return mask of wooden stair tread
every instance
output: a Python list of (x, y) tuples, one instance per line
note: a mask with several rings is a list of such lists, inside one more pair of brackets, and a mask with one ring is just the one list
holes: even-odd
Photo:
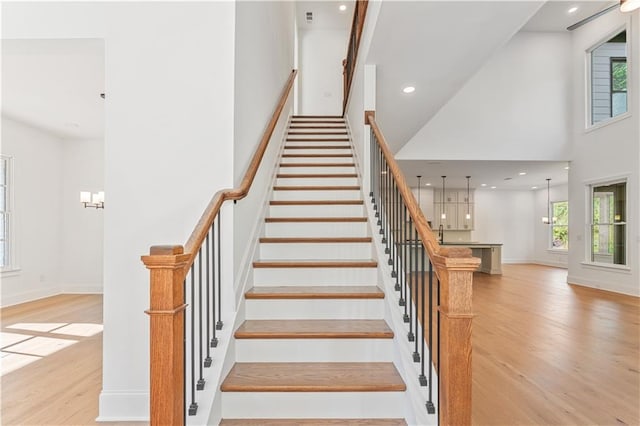
[(312, 115), (296, 114), (291, 116), (292, 119), (296, 119), (301, 118), (305, 119), (308, 118), (328, 118), (337, 119), (341, 119), (345, 118), (341, 115)]
[[(323, 132), (319, 134), (321, 135), (345, 135), (349, 134), (345, 131), (339, 132), (331, 131), (333, 132)], [(311, 132), (306, 132), (290, 131), (289, 130), (288, 135), (315, 135)]]
[[(286, 142), (350, 142), (349, 138), (292, 138), (288, 138), (287, 137)], [(316, 136), (318, 135), (313, 135)]]
[(358, 339), (363, 338), (393, 338), (393, 332), (384, 320), (367, 319), (355, 320), (325, 319), (315, 320), (245, 320), (235, 332), (235, 337), (239, 339), (298, 339), (313, 338), (317, 339), (348, 338)]
[(352, 260), (348, 261), (340, 260), (279, 260), (277, 261), (266, 260), (254, 261), (253, 268), (373, 268), (377, 267), (377, 261), (373, 260)]
[[(346, 129), (345, 125), (331, 125), (323, 126), (301, 125), (291, 125), (290, 124), (289, 129)], [(298, 124), (296, 123), (291, 123), (294, 124)], [(339, 122), (335, 122), (337, 123), (339, 124)]]
[(331, 185), (327, 186), (315, 185), (301, 185), (283, 186), (279, 185), (272, 188), (275, 190), (285, 191), (296, 190), (318, 190), (322, 191), (339, 190), (360, 190), (360, 185)]
[(354, 363), (346, 362), (324, 363), (290, 363), (236, 363), (222, 383), (221, 388), (223, 392), (370, 392), (405, 391), (407, 387), (393, 364), (389, 362), (376, 362)]
[(262, 237), (259, 240), (260, 243), (327, 243), (333, 244), (346, 243), (372, 243), (372, 237)]
[(359, 176), (355, 173), (338, 173), (330, 174), (332, 173), (316, 174), (311, 173), (299, 174), (290, 174), (292, 173), (286, 174), (279, 173), (275, 176), (278, 178), (356, 178)]
[(222, 419), (220, 426), (407, 426), (405, 419), (361, 419), (271, 419)]
[(334, 205), (363, 205), (365, 200), (271, 200), (269, 205)]
[(378, 286), (348, 286), (274, 286), (254, 287), (245, 293), (245, 299), (381, 299), (385, 296), (383, 291)]
[(280, 163), (278, 167), (355, 167), (355, 163)]
[(266, 223), (325, 223), (348, 222), (367, 222), (367, 217), (268, 217), (264, 219)]

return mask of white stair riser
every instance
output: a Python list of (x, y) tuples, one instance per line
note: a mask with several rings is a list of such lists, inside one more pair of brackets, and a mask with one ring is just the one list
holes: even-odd
[(269, 217), (364, 217), (364, 207), (360, 204), (354, 205), (271, 205), (269, 208)]
[(303, 285), (372, 285), (377, 283), (377, 268), (254, 268), (254, 286)]
[(253, 320), (267, 319), (271, 320), (298, 319), (384, 319), (384, 299), (247, 299), (246, 304), (246, 320)]
[(279, 167), (279, 173), (288, 174), (326, 174), (333, 173), (331, 174), (342, 173), (356, 173), (356, 170), (354, 166), (347, 166), (343, 167)]
[(276, 178), (276, 185), (283, 186), (355, 186), (359, 183), (357, 178), (353, 177), (320, 177), (316, 178)]
[(401, 418), (405, 416), (404, 410), (405, 406), (404, 396), (406, 392), (222, 392), (222, 417), (229, 418)]
[(285, 157), (281, 158), (281, 163), (293, 164), (298, 163), (312, 163), (316, 164), (329, 163), (354, 163), (354, 159), (351, 155), (350, 157)]
[(260, 260), (321, 260), (328, 259), (355, 260), (367, 260), (372, 258), (373, 252), (371, 243), (260, 243)]
[(305, 148), (303, 149), (285, 149), (283, 154), (320, 154), (324, 155), (335, 154), (351, 154), (351, 149), (329, 149)]
[(236, 362), (393, 362), (393, 339), (351, 339), (236, 339)]
[(290, 223), (285, 222), (281, 223), (265, 223), (265, 236), (268, 237), (363, 237), (368, 236), (367, 222), (347, 222), (307, 223), (303, 222), (299, 223)]
[(346, 199), (355, 200), (359, 200), (363, 198), (360, 190), (301, 190), (295, 189), (297, 190), (273, 190), (273, 200), (342, 200)]

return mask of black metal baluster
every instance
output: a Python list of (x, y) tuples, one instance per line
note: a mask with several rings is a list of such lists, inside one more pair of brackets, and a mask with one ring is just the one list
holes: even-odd
[(203, 304), (202, 301), (202, 293), (203, 295), (202, 286), (202, 271), (203, 267), (202, 262), (202, 247), (198, 252), (198, 321), (199, 325), (198, 329), (199, 343), (199, 378), (197, 384), (197, 390), (203, 390), (205, 385), (205, 381), (203, 377), (203, 367), (204, 363), (203, 354), (203, 329), (202, 318), (203, 320), (202, 309)]
[(396, 240), (396, 201), (395, 180), (393, 176), (391, 176), (390, 199), (391, 199), (390, 214), (389, 236), (390, 244), (390, 251), (389, 256), (388, 263), (392, 268), (391, 276), (393, 277)]
[[(212, 310), (213, 308), (212, 317), (212, 321), (215, 322), (216, 314), (216, 265), (215, 226), (215, 221), (211, 226), (211, 256), (212, 278)], [(212, 328), (212, 337), (209, 346), (213, 348), (217, 347), (218, 343), (218, 340), (216, 336), (216, 329), (215, 324)]]
[(195, 308), (195, 272), (195, 263), (191, 265), (191, 279), (190, 281), (191, 285), (190, 289), (191, 293), (191, 300), (190, 309), (191, 313), (190, 338), (190, 345), (191, 353), (190, 351), (191, 373), (191, 403), (188, 410), (188, 414), (191, 416), (197, 414), (198, 405), (195, 401), (196, 382), (195, 365)]
[[(187, 349), (187, 329), (186, 312), (185, 310), (183, 321), (183, 346), (182, 350), (183, 354), (183, 399), (184, 419), (184, 423), (186, 424), (187, 414), (187, 410), (185, 409), (187, 406), (187, 390), (186, 386), (187, 368), (187, 359), (186, 355)], [(186, 303), (187, 297), (187, 279), (186, 275), (183, 284), (183, 299)]]
[(387, 243), (385, 231), (387, 211), (386, 208), (387, 201), (386, 184), (386, 162), (382, 156), (381, 159), (382, 163), (381, 180), (381, 188), (380, 213), (379, 221), (381, 226), (379, 232), (382, 236), (382, 242), (385, 246), (385, 254), (387, 251), (386, 245)]
[(420, 362), (420, 355), (418, 351), (419, 345), (419, 318), (420, 296), (419, 278), (418, 274), (421, 270), (419, 264), (420, 254), (422, 250), (422, 244), (416, 228), (414, 235), (415, 247), (415, 270), (414, 279), (412, 282), (415, 311), (414, 321), (415, 341), (415, 347), (413, 357), (414, 362)]
[(420, 298), (421, 302), (421, 351), (422, 356), (421, 361), (421, 373), (419, 376), (419, 383), (423, 386), (427, 386), (428, 384), (425, 374), (425, 360), (426, 356), (425, 347), (426, 334), (425, 336), (426, 320), (426, 299), (425, 276), (425, 249), (422, 243), (420, 247), (421, 254), (420, 259), (420, 280), (421, 294)]
[(428, 365), (429, 373), (428, 386), (429, 398), (426, 405), (427, 410), (429, 414), (435, 414), (435, 408), (432, 398), (433, 382), (432, 372), (433, 366), (433, 330), (432, 326), (433, 312), (433, 301), (432, 297), (433, 293), (433, 267), (430, 259), (428, 263), (429, 269), (429, 277), (428, 281), (429, 285), (429, 318), (428, 322), (429, 326), (429, 361)]
[(409, 324), (409, 331), (407, 336), (410, 343), (411, 342), (415, 341), (415, 335), (413, 331), (413, 307), (415, 303), (414, 278), (414, 270), (416, 269), (415, 260), (415, 236), (412, 226), (410, 233), (410, 241), (409, 264), (409, 274), (407, 290), (407, 296), (406, 303), (408, 306), (409, 313), (405, 316), (404, 321)]
[(218, 321), (216, 324), (216, 329), (221, 330), (223, 327), (223, 323), (221, 319), (221, 310), (222, 296), (221, 289), (222, 285), (221, 280), (221, 220), (222, 210), (220, 210), (218, 214), (218, 220), (217, 225), (218, 231), (217, 235), (218, 249), (217, 253), (218, 267)]
[[(406, 206), (404, 206), (403, 213), (403, 257), (401, 281), (399, 291), (400, 291), (399, 306), (406, 306), (405, 299), (406, 293), (407, 265), (407, 217), (408, 211)], [(405, 313), (406, 315), (406, 308)]]
[(206, 290), (206, 308), (205, 306), (206, 314), (206, 337), (205, 341), (206, 351), (206, 357), (204, 363), (204, 367), (208, 368), (212, 365), (212, 360), (210, 352), (210, 344), (209, 344), (211, 336), (210, 329), (210, 321), (211, 323), (210, 314), (210, 264), (211, 260), (210, 253), (210, 231), (206, 234), (205, 243), (205, 248), (206, 270), (206, 282), (205, 286)]
[(396, 279), (396, 285), (398, 282), (398, 272), (399, 264), (397, 259), (399, 246), (399, 235), (400, 227), (399, 229), (400, 219), (400, 200), (397, 183), (394, 179), (394, 185), (393, 189), (394, 193), (394, 223), (392, 259), (392, 270), (391, 277)]
[[(409, 210), (408, 212), (409, 226), (407, 234), (407, 253), (406, 251), (407, 259), (407, 267), (405, 271), (405, 276), (404, 289), (405, 299), (403, 321), (410, 324), (410, 317), (408, 313), (407, 306), (411, 304), (410, 282), (411, 278), (412, 266), (411, 262), (412, 258), (411, 251), (412, 253), (412, 243), (411, 238), (412, 234), (413, 220), (411, 216)], [(410, 329), (408, 336), (410, 342), (411, 338), (412, 334)]]

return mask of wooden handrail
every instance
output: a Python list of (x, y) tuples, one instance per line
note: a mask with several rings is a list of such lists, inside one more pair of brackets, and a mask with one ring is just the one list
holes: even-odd
[(358, 53), (368, 5), (368, 0), (357, 0), (355, 4), (354, 12), (346, 57), (342, 62), (343, 66), (343, 116), (346, 112), (346, 108), (350, 92), (353, 75), (355, 69), (355, 65)]
[(185, 274), (186, 274), (206, 236), (208, 231), (219, 212), (224, 202), (230, 200), (239, 200), (246, 197), (256, 175), (261, 162), (275, 128), (288, 98), (298, 70), (292, 70), (283, 90), (280, 98), (275, 110), (249, 165), (239, 187), (230, 189), (224, 189), (217, 192), (213, 197), (205, 210), (188, 240), (185, 246), (185, 252), (190, 256), (188, 264), (185, 268)]
[(438, 406), (439, 424), (461, 426), (471, 424), (471, 390), (472, 380), (471, 359), (472, 355), (471, 328), (473, 315), (472, 306), (472, 293), (473, 273), (480, 264), (480, 259), (473, 258), (470, 249), (455, 247), (442, 247), (434, 236), (389, 147), (383, 134), (375, 120), (375, 111), (365, 111), (365, 121), (372, 129), (389, 171), (392, 175), (396, 186), (414, 224), (417, 233), (432, 263), (439, 282), (439, 300), (438, 311), (440, 315), (440, 330), (439, 341), (440, 355), (438, 359), (438, 387), (439, 391)]

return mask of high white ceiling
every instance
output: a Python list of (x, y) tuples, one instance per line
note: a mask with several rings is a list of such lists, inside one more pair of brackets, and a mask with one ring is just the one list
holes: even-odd
[[(411, 187), (417, 187), (417, 176), (422, 175), (421, 182), (423, 186), (429, 183), (434, 187), (441, 187), (442, 183), (441, 176), (446, 175), (446, 186), (450, 188), (466, 188), (466, 176), (471, 176), (470, 187), (481, 190), (530, 190), (535, 186), (539, 189), (546, 187), (546, 178), (551, 178), (551, 186), (567, 183), (568, 173), (568, 163), (564, 162), (532, 161), (436, 161), (402, 160), (398, 162)], [(490, 189), (493, 185), (496, 189)], [(526, 173), (524, 176), (519, 173)], [(483, 188), (482, 184), (487, 184)]]
[(103, 137), (104, 119), (104, 101), (99, 95), (104, 92), (104, 46), (102, 40), (90, 39), (56, 40), (6, 40), (2, 41), (2, 114), (25, 123), (44, 130), (63, 138), (80, 139), (98, 139)]
[[(604, 9), (613, 4), (620, 3), (617, 1), (584, 1), (550, 0), (522, 27), (522, 31), (566, 31), (566, 28), (578, 22), (583, 19)], [(568, 11), (573, 8), (578, 8), (573, 12)]]
[[(330, 0), (322, 1), (312, 1), (298, 0), (296, 3), (296, 11), (297, 25), (300, 30), (314, 30), (333, 29), (350, 30), (353, 14), (355, 0), (335, 1)], [(313, 13), (313, 19), (311, 23), (307, 23), (306, 16), (307, 11)], [(343, 11), (339, 10), (339, 5), (345, 5), (347, 10)]]

